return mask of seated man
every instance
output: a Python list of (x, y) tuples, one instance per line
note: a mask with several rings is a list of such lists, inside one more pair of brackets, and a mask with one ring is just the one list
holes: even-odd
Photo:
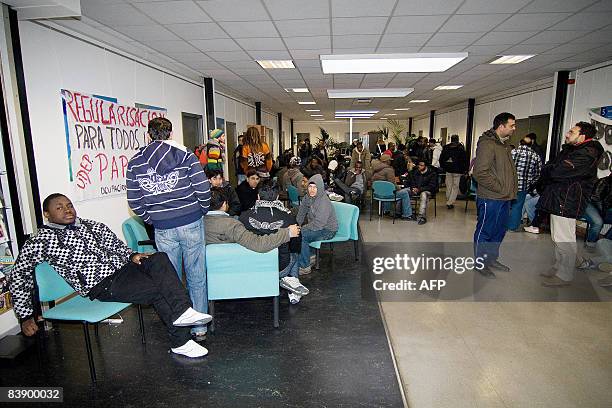
[[(429, 197), (437, 192), (438, 187), (437, 178), (437, 172), (429, 167), (426, 163), (424, 159), (418, 159), (416, 167), (408, 174), (407, 183), (404, 188), (397, 192), (397, 197), (402, 199), (401, 203), (402, 211), (401, 218), (409, 220), (417, 220), (419, 225), (424, 225), (427, 221), (425, 215)], [(413, 216), (410, 200), (411, 196), (420, 196), (420, 205), (418, 218)]]
[[(259, 198), (252, 209), (244, 212), (240, 215), (240, 220), (248, 230), (253, 231), (259, 235), (268, 235), (276, 232), (281, 228), (285, 228), (297, 224), (295, 218), (279, 199), (279, 189), (276, 183), (270, 179), (260, 183)], [(278, 251), (280, 278), (280, 287), (289, 291), (289, 299), (292, 304), (298, 303), (302, 296), (309, 294), (308, 289), (300, 283), (297, 262), (301, 247), (300, 237), (293, 237), (288, 243), (284, 243), (278, 247)]]
[(223, 169), (206, 169), (206, 175), (212, 187), (219, 187), (223, 189), (228, 199), (228, 214), (231, 216), (236, 216), (240, 215), (241, 211), (241, 204), (240, 200), (236, 191), (229, 182), (224, 180), (223, 173)]
[[(338, 229), (338, 225), (335, 212), (330, 200), (324, 188), (323, 178), (318, 173), (309, 179), (307, 187), (307, 193), (301, 201), (297, 217), (298, 222), (302, 226), (302, 242), (299, 260), (299, 275), (305, 275), (311, 273), (310, 244), (312, 242), (330, 239), (334, 237)], [(305, 224), (307, 217), (308, 223)]]
[(168, 331), (172, 345), (172, 352), (190, 357), (201, 357), (209, 352), (191, 339), (190, 330), (183, 326), (196, 326), (205, 324), (213, 319), (210, 315), (198, 312), (192, 308), (192, 303), (166, 253), (142, 254), (133, 252), (105, 224), (78, 218), (71, 201), (63, 194), (55, 193), (47, 197), (43, 203), (43, 211), (48, 224), (40, 228), (37, 235), (27, 240), (20, 252), (9, 278), (16, 313), (20, 320), (23, 333), (28, 336), (34, 335), (39, 329), (35, 321), (32, 301), (34, 285), (35, 266), (47, 261), (75, 291), (84, 296), (104, 302), (120, 302), (144, 304), (152, 304)]
[(345, 202), (351, 204), (358, 200), (364, 193), (367, 185), (366, 175), (363, 171), (363, 165), (361, 161), (357, 161), (354, 168), (349, 168), (346, 173), (346, 176), (343, 183), (340, 179), (334, 179), (334, 182), (340, 193), (344, 195)]
[(257, 193), (258, 185), (260, 181), (260, 177), (255, 169), (249, 169), (246, 173), (246, 179), (242, 183), (237, 186), (236, 191), (238, 196), (241, 203), (241, 211), (249, 210), (254, 204), (257, 199)]

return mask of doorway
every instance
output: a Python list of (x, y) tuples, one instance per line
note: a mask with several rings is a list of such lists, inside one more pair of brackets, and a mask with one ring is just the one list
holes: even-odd
[(183, 144), (188, 150), (192, 152), (195, 151), (196, 146), (198, 146), (203, 143), (203, 120), (201, 115), (192, 114), (190, 113), (182, 112), (181, 116), (182, 118)]
[(236, 132), (236, 123), (227, 121), (225, 123), (226, 156), (226, 159), (228, 172), (226, 180), (229, 180), (230, 184), (237, 185), (237, 181), (236, 170), (234, 164), (234, 151), (238, 144), (238, 136)]

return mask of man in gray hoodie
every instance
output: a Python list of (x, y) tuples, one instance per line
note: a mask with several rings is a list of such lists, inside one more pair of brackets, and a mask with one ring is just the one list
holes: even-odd
[[(300, 275), (310, 274), (311, 270), (310, 249), (309, 243), (333, 238), (338, 229), (338, 225), (335, 212), (333, 208), (330, 200), (324, 188), (324, 183), (321, 175), (315, 174), (309, 180), (307, 187), (307, 192), (301, 202), (297, 217), (297, 221), (302, 227), (301, 231), (302, 237), (302, 244), (299, 262), (299, 271)], [(306, 219), (309, 221), (305, 224)]]

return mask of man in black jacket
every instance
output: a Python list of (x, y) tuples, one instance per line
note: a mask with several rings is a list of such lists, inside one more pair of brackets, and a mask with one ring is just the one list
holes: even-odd
[(543, 274), (545, 278), (542, 284), (548, 287), (568, 286), (573, 281), (577, 249), (576, 238), (576, 221), (584, 212), (588, 198), (591, 194), (597, 175), (597, 165), (603, 153), (603, 148), (599, 142), (593, 139), (597, 132), (595, 127), (591, 124), (586, 122), (579, 122), (565, 134), (565, 142), (560, 153), (542, 168), (542, 174), (544, 189), (539, 200), (537, 208), (551, 214), (551, 235), (555, 249), (555, 263), (550, 271)]
[[(240, 219), (247, 229), (261, 235), (273, 234), (281, 228), (285, 228), (297, 223), (295, 216), (278, 200), (279, 194), (279, 189), (276, 183), (270, 179), (261, 183), (258, 192), (258, 199), (253, 208), (241, 214)], [(298, 303), (302, 296), (309, 294), (309, 290), (299, 282), (299, 274), (298, 260), (301, 250), (301, 235), (290, 239), (288, 243), (282, 244), (278, 249), (280, 279), (279, 286), (289, 291), (289, 299), (292, 304)]]
[[(426, 217), (426, 210), (429, 199), (431, 195), (436, 193), (438, 189), (438, 176), (436, 171), (426, 164), (424, 159), (417, 160), (417, 165), (409, 174), (405, 187), (397, 193), (397, 197), (402, 198), (402, 219), (417, 220), (419, 225), (423, 225), (427, 222)], [(420, 196), (420, 204), (418, 217), (413, 217), (410, 201), (411, 196)]]
[(220, 169), (206, 169), (205, 171), (206, 175), (209, 180), (212, 187), (218, 187), (223, 189), (228, 199), (228, 211), (227, 211), (230, 216), (236, 216), (240, 214), (241, 210), (241, 204), (240, 200), (236, 191), (229, 182), (224, 180), (223, 175), (223, 171)]
[(446, 204), (448, 209), (454, 208), (455, 201), (458, 193), (461, 176), (467, 172), (468, 166), (467, 154), (463, 145), (459, 141), (459, 136), (455, 134), (451, 136), (451, 142), (443, 147), (439, 160), (442, 168), (446, 174), (446, 196), (447, 200)]
[[(595, 185), (586, 208), (584, 216), (588, 223), (587, 236), (585, 242), (586, 248), (590, 250), (595, 249), (601, 231), (604, 225), (612, 223), (612, 174), (598, 180)], [(612, 228), (610, 228), (606, 234), (606, 239), (612, 239)]]

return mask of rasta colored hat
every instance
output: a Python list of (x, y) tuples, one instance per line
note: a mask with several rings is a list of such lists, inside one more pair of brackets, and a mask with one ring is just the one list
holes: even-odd
[(209, 137), (212, 139), (217, 139), (224, 135), (224, 131), (221, 129), (214, 129), (209, 132)]

